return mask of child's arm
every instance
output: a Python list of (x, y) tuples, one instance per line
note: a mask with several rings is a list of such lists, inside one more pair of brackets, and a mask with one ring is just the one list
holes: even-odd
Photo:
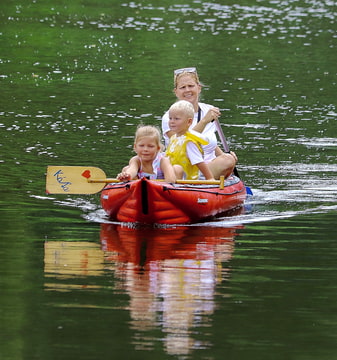
[(199, 169), (205, 177), (206, 180), (215, 180), (212, 173), (207, 164), (208, 163), (202, 162), (195, 164), (197, 165)]
[(168, 157), (163, 157), (161, 160), (160, 165), (162, 172), (163, 170), (165, 181), (171, 183), (175, 183), (176, 181), (176, 176), (172, 165)]
[(138, 170), (140, 165), (140, 163), (138, 157), (139, 156), (135, 156), (131, 158), (129, 162), (129, 165), (127, 166), (122, 169), (122, 172), (117, 175), (117, 179), (121, 181), (128, 181), (130, 180), (137, 179)]
[(204, 176), (206, 180), (214, 180), (214, 176), (209, 167), (203, 160), (203, 156), (196, 145), (192, 142), (187, 143), (187, 155), (193, 165), (196, 165)]

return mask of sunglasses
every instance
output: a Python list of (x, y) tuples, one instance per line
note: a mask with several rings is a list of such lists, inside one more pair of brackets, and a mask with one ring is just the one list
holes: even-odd
[(190, 73), (194, 73), (197, 74), (197, 70), (196, 67), (190, 67), (186, 68), (182, 68), (174, 70), (174, 75), (175, 77), (182, 73), (186, 72)]

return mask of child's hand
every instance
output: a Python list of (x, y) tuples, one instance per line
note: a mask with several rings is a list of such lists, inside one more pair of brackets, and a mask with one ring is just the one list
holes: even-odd
[(123, 172), (123, 171), (117, 175), (117, 179), (120, 181), (130, 181), (131, 179), (131, 175), (126, 172)]

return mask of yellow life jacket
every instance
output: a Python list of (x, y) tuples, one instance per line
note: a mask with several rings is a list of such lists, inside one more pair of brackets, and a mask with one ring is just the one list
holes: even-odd
[(199, 169), (196, 165), (192, 165), (187, 155), (187, 151), (186, 147), (188, 142), (192, 142), (198, 147), (199, 151), (203, 154), (203, 150), (201, 145), (207, 145), (208, 143), (206, 140), (188, 131), (184, 135), (177, 137), (175, 133), (170, 139), (168, 147), (166, 151), (166, 156), (168, 156), (173, 166), (174, 165), (178, 165), (182, 166), (184, 171), (186, 175), (186, 179), (198, 179), (199, 175)]

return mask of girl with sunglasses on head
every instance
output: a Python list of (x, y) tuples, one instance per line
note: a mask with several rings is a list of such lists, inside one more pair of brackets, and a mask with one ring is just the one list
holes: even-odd
[[(215, 179), (219, 179), (221, 175), (227, 177), (231, 175), (237, 162), (237, 158), (235, 152), (225, 153), (217, 146), (216, 130), (216, 126), (213, 120), (217, 120), (221, 114), (219, 108), (215, 107), (211, 105), (199, 102), (199, 98), (202, 87), (195, 67), (178, 69), (174, 71), (174, 92), (178, 100), (186, 100), (192, 104), (194, 108), (194, 116), (192, 124), (189, 128), (202, 134), (209, 141), (208, 145), (203, 145), (204, 159), (208, 165)], [(162, 118), (162, 130), (166, 146), (168, 145), (170, 137), (175, 133), (169, 129), (169, 112), (167, 111)]]

